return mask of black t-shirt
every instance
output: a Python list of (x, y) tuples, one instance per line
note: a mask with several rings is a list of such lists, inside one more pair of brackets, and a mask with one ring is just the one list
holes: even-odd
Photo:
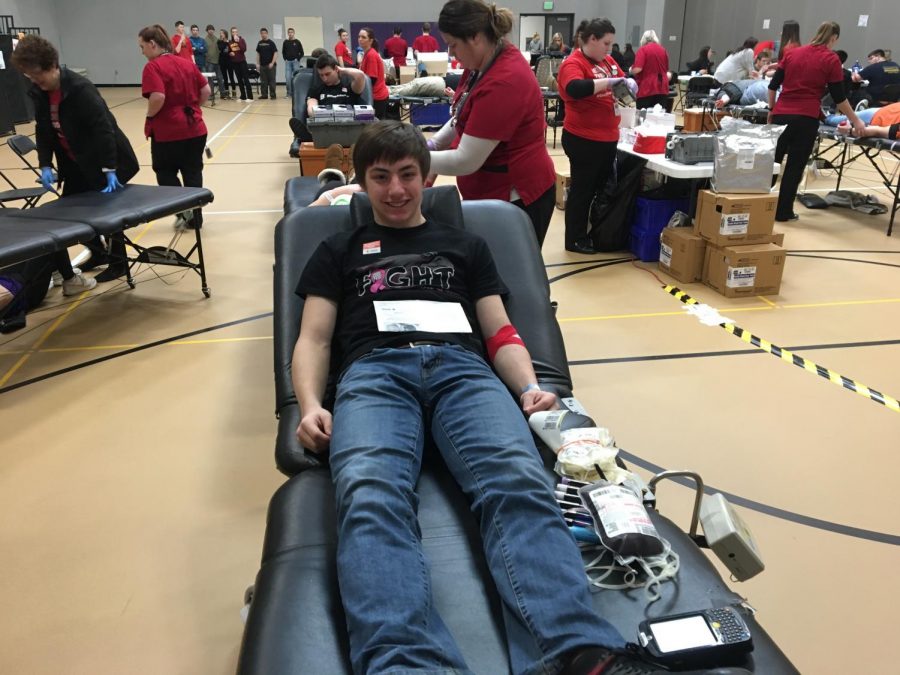
[(316, 99), (321, 106), (338, 104), (351, 105), (356, 105), (361, 104), (362, 98), (353, 92), (352, 87), (352, 80), (351, 76), (344, 73), (339, 74), (339, 84), (329, 86), (325, 85), (317, 72), (308, 91), (308, 98)]
[(273, 60), (274, 56), (277, 52), (277, 48), (274, 42), (270, 39), (260, 40), (256, 48), (256, 52), (260, 55), (260, 65), (264, 66), (270, 64)]
[[(456, 344), (480, 355), (484, 353), (475, 308), (476, 301), (490, 295), (506, 295), (507, 290), (499, 276), (485, 240), (473, 234), (427, 222), (419, 227), (399, 229), (377, 225), (364, 226), (352, 231), (339, 233), (322, 242), (312, 256), (300, 278), (296, 291), (302, 297), (314, 295), (335, 301), (339, 307), (333, 343), (337, 351), (335, 363), (339, 363), (341, 372), (355, 360), (377, 348), (394, 346), (418, 340), (437, 340)], [(407, 332), (380, 332), (377, 324), (374, 301), (425, 300), (460, 304), (472, 329), (472, 333), (438, 333), (418, 331), (412, 325)]]
[(305, 55), (302, 44), (298, 39), (287, 39), (283, 41), (282, 48), (282, 55), (285, 61), (292, 60), (297, 60)]
[(860, 78), (870, 81), (865, 90), (875, 99), (879, 99), (882, 94), (885, 87), (891, 84), (900, 84), (900, 68), (897, 63), (890, 61), (884, 61), (867, 66), (860, 73)]

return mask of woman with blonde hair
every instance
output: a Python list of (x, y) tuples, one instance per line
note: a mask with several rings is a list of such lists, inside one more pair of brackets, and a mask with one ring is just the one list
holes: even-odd
[(539, 33), (535, 32), (531, 39), (529, 41), (527, 45), (527, 49), (532, 55), (536, 54), (540, 54), (543, 50), (543, 43), (541, 37)]
[[(839, 111), (845, 114), (858, 134), (865, 129), (865, 124), (859, 119), (847, 100), (840, 60), (833, 49), (840, 36), (840, 25), (833, 21), (823, 22), (809, 44), (786, 51), (769, 85), (768, 100), (770, 110), (768, 122), (787, 126), (778, 141), (775, 160), (781, 163), (787, 154), (787, 163), (782, 165), (781, 183), (775, 219), (780, 222), (798, 220), (793, 210), (793, 203), (807, 163), (810, 157), (817, 137), (822, 97), (828, 89)], [(780, 86), (782, 91), (776, 103), (776, 92)]]
[(669, 88), (668, 55), (666, 51), (659, 43), (659, 39), (655, 31), (651, 29), (644, 32), (634, 63), (630, 70), (632, 75), (638, 84), (640, 96), (636, 102), (638, 108), (651, 108), (658, 104), (669, 112), (671, 108), (671, 101), (668, 96)]

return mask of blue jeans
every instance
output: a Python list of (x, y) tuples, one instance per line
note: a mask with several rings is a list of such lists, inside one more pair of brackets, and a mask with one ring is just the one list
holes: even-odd
[[(825, 118), (824, 123), (829, 126), (837, 126), (849, 120), (846, 116), (841, 114), (832, 114)], [(869, 108), (857, 113), (858, 118), (867, 125), (871, 124), (872, 119), (879, 108)]]
[(503, 606), (512, 672), (533, 675), (557, 672), (563, 664), (561, 657), (576, 648), (594, 645), (621, 648), (625, 642), (615, 629), (593, 611), (580, 553), (564, 522), (521, 410), (484, 360), (461, 347), (447, 345), (397, 349), (378, 349), (356, 361), (346, 370), (338, 384), (330, 456), (338, 516), (337, 574), (350, 635), (351, 662), (355, 673), (470, 673), (451, 635), (432, 603), (428, 565), (421, 546), (415, 489), (420, 471), (426, 434), (430, 434), (447, 467), (469, 501), (480, 528), (486, 558)]
[(285, 78), (288, 98), (293, 96), (293, 80), (295, 72), (299, 70), (299, 60), (285, 60)]

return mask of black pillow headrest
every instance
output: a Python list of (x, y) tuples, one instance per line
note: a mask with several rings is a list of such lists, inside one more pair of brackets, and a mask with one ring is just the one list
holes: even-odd
[[(456, 187), (451, 185), (428, 188), (423, 191), (422, 212), (425, 218), (431, 222), (441, 225), (457, 228), (463, 228), (463, 220), (462, 209), (458, 191)], [(374, 215), (368, 195), (362, 191), (354, 194), (350, 204), (351, 226), (357, 227), (374, 223)]]

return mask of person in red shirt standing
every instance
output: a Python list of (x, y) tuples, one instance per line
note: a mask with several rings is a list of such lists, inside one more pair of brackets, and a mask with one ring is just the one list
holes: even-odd
[[(821, 112), (821, 100), (827, 88), (840, 112), (847, 116), (857, 134), (862, 134), (866, 126), (857, 116), (847, 100), (840, 60), (832, 49), (840, 37), (840, 27), (836, 22), (827, 21), (821, 24), (815, 36), (808, 45), (794, 48), (786, 52), (769, 85), (768, 100), (770, 111), (767, 122), (786, 126), (777, 143), (775, 161), (781, 163), (787, 154), (787, 163), (782, 165), (781, 182), (775, 220), (781, 222), (796, 220), (798, 216), (793, 211), (793, 203), (816, 140)], [(780, 86), (782, 91), (776, 103), (776, 92)]]
[(390, 93), (385, 81), (384, 70), (384, 63), (378, 51), (378, 42), (371, 28), (366, 27), (361, 29), (358, 36), (358, 43), (365, 52), (359, 69), (363, 71), (371, 80), (372, 86), (374, 112), (377, 119), (385, 119), (388, 100)]
[(619, 82), (625, 81), (634, 94), (639, 90), (634, 80), (628, 79), (621, 67), (610, 55), (615, 37), (615, 28), (608, 18), (594, 18), (581, 31), (582, 47), (576, 50), (563, 62), (558, 75), (559, 93), (566, 106), (566, 113), (562, 135), (563, 148), (570, 162), (571, 183), (565, 211), (565, 247), (568, 251), (585, 254), (595, 253), (587, 230), (590, 205), (595, 194), (604, 188), (613, 169), (619, 137), (619, 117), (615, 115), (612, 87)]
[(531, 219), (539, 245), (543, 243), (551, 218), (555, 201), (555, 170), (544, 140), (545, 121), (542, 94), (536, 78), (518, 48), (503, 38), (512, 30), (513, 14), (507, 9), (488, 5), (480, 0), (449, 0), (440, 11), (439, 28), (450, 53), (465, 68), (451, 106), (452, 118), (429, 142), (432, 170), (435, 174), (456, 175), (458, 188), (465, 199), (498, 199), (511, 202), (524, 210)]
[(669, 88), (668, 55), (666, 51), (659, 43), (658, 36), (654, 30), (648, 30), (642, 35), (641, 44), (637, 52), (634, 63), (630, 70), (639, 87), (640, 95), (636, 102), (637, 109), (650, 108), (658, 104), (670, 113), (672, 103), (668, 96)]
[[(206, 145), (207, 131), (200, 107), (209, 99), (210, 87), (205, 77), (194, 67), (177, 58), (170, 58), (168, 37), (162, 25), (147, 26), (139, 32), (138, 41), (142, 52), (148, 61), (142, 72), (142, 95), (148, 99), (145, 136), (151, 140), (152, 165), (159, 185), (195, 187), (202, 187), (203, 154)], [(176, 228), (187, 227), (198, 229), (202, 226), (202, 213), (199, 208), (179, 215), (176, 221)]]
[(384, 51), (386, 57), (392, 58), (395, 70), (395, 73), (398, 83), (400, 75), (400, 66), (406, 65), (406, 56), (408, 48), (408, 44), (406, 40), (402, 38), (402, 28), (398, 26), (394, 28), (393, 36), (385, 41)]
[(343, 67), (353, 67), (355, 64), (352, 56), (347, 45), (349, 38), (349, 32), (343, 28), (337, 30), (339, 39), (334, 49), (335, 56), (339, 64)]
[(172, 52), (176, 55), (181, 57), (193, 63), (193, 49), (192, 44), (189, 38), (185, 33), (184, 28), (184, 22), (180, 21), (176, 21), (175, 26), (175, 34), (171, 37)]
[(431, 24), (427, 22), (422, 24), (422, 35), (416, 37), (413, 43), (413, 53), (415, 58), (420, 53), (435, 53), (440, 51), (440, 47), (436, 39), (430, 35)]

